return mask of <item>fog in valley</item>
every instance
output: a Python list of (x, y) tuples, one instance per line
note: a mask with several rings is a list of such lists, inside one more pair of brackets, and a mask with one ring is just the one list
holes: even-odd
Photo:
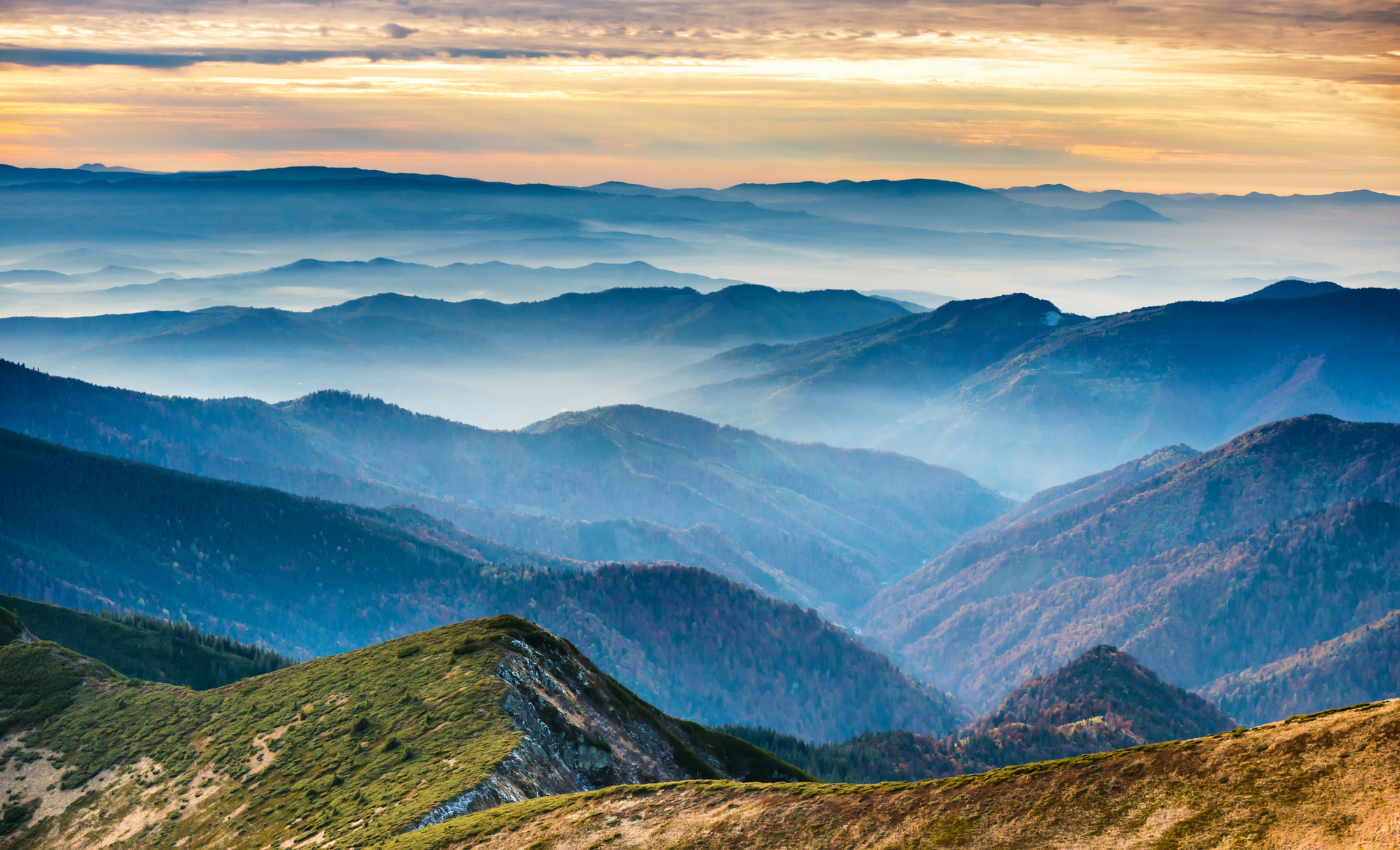
[[(285, 400), (322, 388), (344, 389), (486, 428), (518, 428), (559, 412), (619, 403), (645, 403), (682, 410), (792, 438), (887, 447), (940, 463), (973, 468), (1012, 493), (1030, 484), (988, 469), (984, 450), (917, 433), (947, 405), (887, 374), (860, 398), (823, 395), (826, 413), (772, 414), (783, 399), (715, 400), (733, 392), (702, 388), (772, 367), (715, 368), (711, 358), (744, 345), (794, 343), (945, 303), (1021, 292), (1050, 303), (1045, 312), (1094, 317), (1178, 300), (1224, 301), (1287, 277), (1331, 280), (1350, 288), (1400, 285), (1400, 201), (1368, 192), (1282, 197), (1081, 192), (1059, 185), (992, 191), (937, 181), (765, 185), (669, 190), (615, 183), (580, 189), (502, 184), (341, 169), (295, 168), (214, 175), (12, 168), (0, 175), (6, 200), (0, 248), (0, 316), (110, 317), (81, 323), (9, 321), (0, 332), (0, 356), (57, 374), (162, 394)], [(544, 312), (565, 324), (512, 329), (487, 311), (454, 321), (448, 334), (436, 322), (332, 328), (316, 310), (387, 292), (452, 302), (476, 299), (513, 304), (622, 287), (671, 287), (709, 296), (741, 282), (790, 291), (855, 290), (885, 301), (890, 311), (802, 320), (787, 312), (727, 328), (706, 303), (648, 314), (646, 331), (600, 332), (590, 306), (557, 304)], [(1107, 449), (1098, 460), (1050, 466), (1034, 483), (1049, 484), (1138, 453), (1143, 440)], [(1195, 440), (1224, 440), (1233, 423), (1188, 434)], [(154, 311), (195, 311), (188, 321), (154, 320)]]

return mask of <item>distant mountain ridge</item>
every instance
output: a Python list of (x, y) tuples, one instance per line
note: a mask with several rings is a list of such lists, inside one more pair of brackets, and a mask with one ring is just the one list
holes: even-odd
[[(1393, 580), (1400, 517), (1400, 425), (1353, 423), (1313, 415), (1262, 426), (1226, 444), (1091, 500), (1042, 517), (1030, 517), (954, 548), (877, 597), (865, 610), (867, 630), (900, 653), (913, 669), (977, 706), (999, 698), (1037, 668), (1053, 665), (1087, 645), (1111, 642), (1131, 652), (1166, 678), (1189, 688), (1210, 690), (1214, 681), (1290, 655), (1302, 647), (1349, 632), (1400, 606), (1400, 587)], [(1234, 700), (1228, 709), (1252, 720), (1267, 719), (1267, 707)]]
[(899, 304), (849, 291), (784, 292), (744, 283), (704, 295), (690, 288), (649, 287), (563, 295), (543, 301), (507, 304), (481, 299), (453, 302), (392, 294), (375, 295), (307, 313), (223, 306), (187, 313), (167, 311), (70, 319), (29, 317), (0, 319), (0, 346), (11, 355), (132, 357), (160, 355), (218, 357), (244, 346), (266, 358), (286, 357), (307, 349), (364, 358), (380, 356), (474, 356), (506, 353), (500, 345), (513, 343), (522, 348), (575, 346), (612, 347), (643, 344), (684, 345), (715, 348), (737, 343), (804, 339), (908, 314)]
[(96, 296), (108, 309), (195, 309), (214, 306), (277, 307), (302, 310), (334, 305), (353, 298), (385, 293), (451, 300), (486, 299), (509, 303), (550, 299), (569, 293), (589, 293), (618, 288), (664, 287), (689, 288), (708, 293), (743, 282), (669, 271), (638, 260), (628, 263), (596, 262), (574, 268), (532, 267), (501, 262), (455, 263), (440, 266), (382, 258), (366, 261), (331, 261), (308, 259), (258, 271), (210, 277), (186, 276), (160, 280), (130, 281), (134, 286), (114, 286)]
[(509, 304), (478, 300), (454, 303), (425, 301), (392, 294), (378, 295), (315, 311), (312, 315), (334, 321), (363, 316), (392, 316), (510, 338), (527, 335), (535, 344), (558, 345), (560, 340), (576, 339), (591, 345), (612, 345), (645, 343), (715, 347), (736, 339), (759, 341), (792, 341), (824, 335), (825, 329), (858, 327), (909, 313), (891, 300), (867, 297), (848, 290), (785, 292), (751, 284), (735, 284), (705, 295), (688, 288), (613, 289), (594, 294), (568, 294), (541, 302)]
[[(397, 234), (437, 247), (401, 254), (411, 260), (430, 250), (434, 260), (630, 260), (742, 250), (771, 255), (775, 251), (805, 250), (816, 243), (866, 255), (891, 252), (916, 255), (969, 256), (994, 251), (1025, 257), (1142, 255), (1147, 250), (1135, 245), (994, 232), (941, 232), (899, 221), (880, 223), (838, 220), (804, 212), (769, 208), (740, 199), (689, 195), (623, 194), (541, 184), (514, 184), (435, 175), (396, 173), (351, 168), (303, 167), (224, 172), (151, 175), (64, 169), (0, 168), (0, 230), (11, 244), (110, 244), (122, 241), (152, 241), (168, 245), (192, 235), (216, 236), (225, 245), (306, 243), (312, 237), (363, 237), (385, 245)], [(458, 239), (457, 250), (444, 250), (444, 236)], [(3, 211), (19, 209), (25, 214), (5, 216)]]
[(1050, 302), (1021, 294), (949, 302), (930, 312), (901, 317), (827, 337), (781, 346), (749, 346), (731, 350), (682, 372), (691, 381), (726, 381), (658, 397), (656, 403), (687, 412), (702, 410), (719, 421), (739, 422), (796, 439), (830, 439), (837, 434), (826, 422), (858, 419), (877, 434), (883, 423), (894, 421), (912, 405), (910, 401), (948, 391), (970, 376), (997, 363), (1030, 340), (1043, 336), (1056, 327), (1083, 322), (1083, 317), (1064, 315)]
[(1235, 298), (1227, 299), (1227, 304), (1241, 301), (1269, 299), (1308, 298), (1339, 291), (1346, 288), (1330, 281), (1306, 281), (1294, 279), (1284, 279), (1255, 292)]
[[(958, 468), (1005, 492), (1028, 494), (1123, 463), (1168, 444), (1215, 446), (1256, 425), (1296, 415), (1325, 413), (1353, 420), (1400, 421), (1400, 290), (1346, 289), (1304, 298), (1265, 298), (1235, 302), (1181, 302), (1087, 320), (1067, 316), (1055, 326), (1034, 327), (1034, 310), (1055, 311), (1054, 305), (1025, 295), (947, 304), (938, 310), (788, 347), (734, 349), (684, 373), (693, 388), (658, 397), (653, 402), (703, 417), (790, 438), (885, 448)], [(1021, 316), (966, 329), (967, 341), (945, 352), (931, 336), (899, 341), (899, 330), (925, 326), (958, 309), (1024, 304)], [(981, 360), (967, 356), (968, 350), (987, 352)]]
[(723, 189), (689, 189), (667, 190), (617, 182), (597, 184), (591, 190), (622, 195), (649, 195), (657, 197), (698, 197), (713, 200), (747, 201), (769, 209), (803, 212), (852, 221), (955, 229), (1035, 228), (1089, 221), (1150, 222), (1171, 221), (1140, 200), (1114, 199), (1095, 209), (1082, 210), (1018, 201), (1000, 192), (953, 181), (931, 179), (877, 180), (862, 181), (842, 180), (825, 183), (812, 181), (775, 184), (743, 183)]

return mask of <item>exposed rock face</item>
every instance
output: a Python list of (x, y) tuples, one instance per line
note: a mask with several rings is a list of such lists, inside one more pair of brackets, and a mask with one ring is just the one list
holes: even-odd
[[(756, 772), (747, 761), (734, 762), (715, 750), (714, 741), (691, 737), (698, 727), (678, 722), (650, 708), (607, 677), (570, 646), (568, 652), (550, 651), (527, 639), (515, 639), (494, 673), (509, 688), (501, 706), (523, 736), (515, 749), (480, 783), (422, 817), (419, 828), (509, 802), (613, 786), (703, 778), (747, 779)], [(795, 780), (803, 778), (799, 770), (767, 778)]]

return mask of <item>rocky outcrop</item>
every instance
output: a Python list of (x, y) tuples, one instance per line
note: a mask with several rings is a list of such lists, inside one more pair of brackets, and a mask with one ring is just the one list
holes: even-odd
[(420, 828), (505, 803), (613, 786), (702, 778), (802, 780), (808, 778), (800, 771), (781, 764), (775, 769), (768, 755), (733, 738), (664, 716), (604, 675), (569, 643), (540, 630), (512, 639), (493, 674), (509, 687), (501, 706), (522, 735), (519, 744), (487, 777), (457, 797), (429, 812), (418, 824)]

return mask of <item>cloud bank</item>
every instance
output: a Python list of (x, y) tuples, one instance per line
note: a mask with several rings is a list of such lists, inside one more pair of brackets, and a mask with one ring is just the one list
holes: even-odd
[(962, 176), (993, 171), (1019, 183), (1066, 174), (1156, 176), (1187, 189), (1242, 188), (1241, 182), (1279, 190), (1349, 188), (1399, 189), (1400, 4), (1358, 0), (1213, 4), (1042, 0), (1034, 2), (706, 2), (675, 0), (652, 2), (342, 2), (0, 0), (0, 158), (32, 164), (122, 158), (148, 167), (263, 164), (333, 158), (388, 167), (416, 162), (438, 170), (512, 178), (547, 161), (553, 179), (636, 178), (668, 183), (757, 179), (778, 169), (786, 176)]

